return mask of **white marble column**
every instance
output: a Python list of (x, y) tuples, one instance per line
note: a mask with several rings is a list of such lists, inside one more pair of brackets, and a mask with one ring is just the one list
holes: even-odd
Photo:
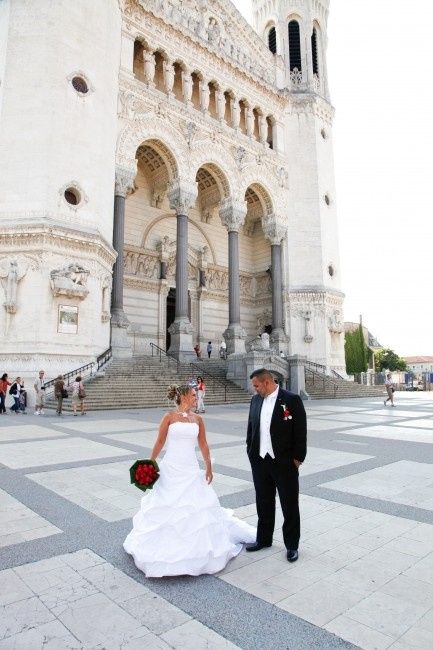
[(124, 312), (123, 299), (124, 257), (123, 251), (124, 243), (124, 228), (126, 196), (134, 191), (135, 169), (125, 169), (116, 167), (114, 202), (113, 235), (113, 246), (117, 253), (116, 261), (113, 268), (111, 314), (111, 345), (114, 357), (127, 357), (132, 356), (132, 349), (127, 334), (129, 322)]
[(175, 210), (177, 223), (176, 258), (176, 289), (175, 320), (170, 327), (171, 343), (169, 354), (183, 360), (193, 357), (192, 328), (188, 314), (188, 212), (195, 203), (198, 194), (197, 183), (175, 177), (170, 183), (168, 189), (168, 196), (171, 209)]
[(287, 343), (287, 338), (284, 331), (283, 310), (282, 279), (282, 248), (281, 243), (286, 233), (287, 228), (282, 221), (273, 215), (265, 219), (262, 226), (266, 239), (268, 239), (271, 245), (271, 265), (272, 287), (272, 323), (271, 344), (278, 352), (285, 351), (285, 347)]
[(220, 211), (220, 217), (223, 224), (227, 229), (228, 233), (228, 248), (229, 258), (228, 262), (229, 280), (229, 323), (227, 328), (223, 334), (227, 347), (227, 354), (240, 354), (245, 353), (245, 342), (246, 334), (241, 325), (240, 312), (239, 251), (239, 230), (245, 220), (247, 209), (245, 203), (236, 203), (231, 199), (225, 199), (222, 203)]

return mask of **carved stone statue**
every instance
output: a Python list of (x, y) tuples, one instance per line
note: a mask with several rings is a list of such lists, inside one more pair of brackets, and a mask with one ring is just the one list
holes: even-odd
[(76, 263), (71, 263), (63, 268), (51, 271), (50, 276), (50, 282), (52, 291), (54, 296), (62, 295), (83, 299), (87, 296), (89, 292), (86, 286), (87, 280), (90, 272)]
[(19, 266), (17, 259), (4, 258), (0, 263), (0, 276), (5, 295), (4, 307), (8, 313), (12, 314), (16, 313), (17, 305), (17, 289), (19, 281), (23, 278), (27, 271), (28, 266), (22, 262)]

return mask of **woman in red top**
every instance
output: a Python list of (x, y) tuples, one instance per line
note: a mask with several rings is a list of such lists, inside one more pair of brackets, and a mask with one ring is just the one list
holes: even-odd
[(206, 387), (203, 379), (200, 375), (197, 378), (197, 408), (196, 412), (199, 413), (204, 413), (205, 411), (204, 403), (204, 399)]
[(8, 377), (7, 373), (4, 373), (1, 378), (0, 381), (0, 414), (6, 413), (5, 402), (6, 397), (8, 388), (8, 386), (11, 386), (11, 382), (8, 381)]

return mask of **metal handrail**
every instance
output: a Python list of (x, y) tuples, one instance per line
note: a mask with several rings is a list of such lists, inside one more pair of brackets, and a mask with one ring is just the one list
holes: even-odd
[(306, 367), (321, 374), (327, 375), (325, 374), (327, 374), (325, 365), (319, 364), (315, 362), (309, 361), (305, 361), (304, 364)]
[(179, 370), (179, 360), (173, 357), (167, 353), (167, 351), (152, 342), (151, 341), (150, 345), (152, 353), (152, 357), (157, 356), (159, 357), (160, 362), (162, 362), (163, 355), (167, 360), (174, 362), (176, 365), (177, 370)]
[(322, 388), (325, 389), (326, 383), (331, 384), (334, 389), (334, 399), (339, 389), (339, 385), (330, 377), (321, 373), (306, 367), (305, 372), (311, 374), (313, 381), (313, 385), (315, 385), (315, 378), (322, 382)]
[(343, 380), (344, 380), (344, 377), (337, 372), (333, 369), (331, 371), (332, 376), (338, 379)]
[(106, 351), (99, 355), (96, 360), (97, 364), (97, 370), (99, 371), (112, 357), (112, 349), (110, 346)]
[(192, 362), (188, 365), (190, 365), (191, 369), (195, 369), (195, 368), (199, 370), (198, 376), (207, 377), (205, 376), (211, 377), (214, 381), (218, 383), (224, 387), (224, 401), (227, 402), (227, 387), (229, 386), (229, 382), (223, 381), (218, 377), (207, 371), (203, 369), (203, 366)]
[[(84, 374), (82, 373), (90, 368), (90, 377), (94, 376), (93, 375), (93, 367), (95, 366), (95, 362), (91, 362), (79, 368), (73, 370), (67, 373), (62, 375), (64, 381), (67, 382), (67, 386), (71, 385), (70, 384), (70, 379), (79, 375)], [(45, 392), (47, 392), (47, 389), (53, 388), (55, 383), (57, 379), (54, 379), (44, 383)]]

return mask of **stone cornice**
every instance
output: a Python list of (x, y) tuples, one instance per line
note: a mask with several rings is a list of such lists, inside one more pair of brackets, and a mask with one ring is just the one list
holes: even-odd
[(96, 254), (107, 266), (110, 270), (116, 258), (116, 253), (111, 245), (97, 232), (88, 232), (64, 226), (48, 219), (44, 224), (33, 224), (26, 221), (22, 223), (17, 223), (13, 226), (0, 225), (0, 244), (5, 250), (18, 248), (23, 253), (34, 249), (45, 250), (51, 248), (58, 252), (72, 249), (76, 252)]
[(311, 114), (325, 121), (327, 124), (332, 125), (335, 113), (335, 109), (331, 104), (321, 97), (311, 94), (302, 94), (286, 93), (289, 101), (288, 113), (292, 115), (307, 114)]
[[(124, 14), (125, 27), (131, 32), (135, 30), (137, 37), (142, 31), (144, 35), (152, 19), (177, 30), (173, 37), (182, 37), (184, 48), (191, 49), (192, 43), (200, 48), (199, 60), (208, 58), (213, 69), (223, 61), (271, 92), (275, 94), (276, 66), (275, 59), (262, 40), (233, 5), (225, 0), (214, 0), (212, 5), (204, 0), (188, 0), (183, 4), (189, 4), (181, 10), (170, 0), (128, 0), (125, 5)], [(199, 27), (198, 22), (207, 21), (217, 22), (220, 29), (213, 30), (209, 22), (207, 29), (205, 24)], [(165, 46), (162, 41), (158, 46)]]
[(126, 0), (124, 12), (125, 17), (138, 25), (142, 24), (142, 16), (147, 13), (147, 22), (150, 14), (176, 30), (190, 41), (196, 43), (211, 54), (216, 55), (219, 61), (223, 60), (264, 85), (273, 85), (275, 81), (275, 59), (259, 36), (233, 5), (226, 0), (213, 0), (212, 4), (204, 0), (183, 0), (183, 6), (172, 0)]

